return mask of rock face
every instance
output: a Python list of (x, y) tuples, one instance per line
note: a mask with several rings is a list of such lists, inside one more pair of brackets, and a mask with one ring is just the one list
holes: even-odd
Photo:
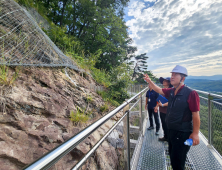
[[(18, 170), (29, 164), (71, 137), (73, 136), (87, 125), (76, 125), (70, 121), (70, 111), (73, 110), (75, 112), (77, 108), (86, 109), (92, 113), (90, 121), (86, 124), (88, 125), (100, 118), (104, 113), (100, 113), (100, 107), (105, 103), (102, 99), (96, 92), (88, 88), (95, 83), (90, 76), (83, 77), (71, 70), (68, 71), (69, 75), (77, 84), (76, 87), (66, 76), (63, 69), (41, 68), (22, 68), (19, 73), (19, 76), (14, 83), (12, 87), (1, 86), (0, 91), (0, 160), (1, 170)], [(110, 120), (80, 144), (50, 169), (69, 169), (75, 165), (109, 129), (113, 125), (113, 121)], [(119, 162), (118, 153), (114, 147), (105, 141), (83, 167), (83, 169), (89, 168), (90, 169), (117, 169)], [(89, 103), (86, 99), (89, 95), (93, 97), (93, 101)], [(114, 117), (117, 119), (121, 116), (121, 113)]]

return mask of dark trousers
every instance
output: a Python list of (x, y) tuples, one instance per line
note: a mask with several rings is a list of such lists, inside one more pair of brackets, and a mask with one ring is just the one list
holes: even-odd
[(154, 118), (156, 126), (156, 131), (159, 131), (160, 125), (159, 119), (158, 112), (154, 112), (154, 109), (149, 109), (148, 107), (148, 111), (149, 115), (150, 126), (153, 127), (153, 118), (152, 118), (154, 114)]
[(168, 129), (167, 128), (165, 118), (166, 120), (166, 114), (161, 112), (160, 112), (160, 117), (162, 124), (162, 126), (164, 134), (164, 138), (167, 139), (168, 139)]
[(184, 145), (184, 143), (189, 137), (191, 133), (192, 132), (182, 132), (174, 130), (170, 130), (169, 129), (168, 134), (169, 151), (171, 163), (173, 170), (184, 170), (185, 168), (185, 163), (188, 150), (189, 152), (190, 146)]

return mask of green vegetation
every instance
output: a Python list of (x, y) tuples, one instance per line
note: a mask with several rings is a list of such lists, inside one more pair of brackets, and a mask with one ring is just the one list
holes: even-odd
[(107, 102), (102, 106), (100, 108), (101, 113), (102, 112), (106, 112), (109, 108), (109, 104)]
[(190, 87), (196, 89), (209, 92), (222, 92), (222, 80), (211, 80), (195, 79), (187, 79), (186, 81), (185, 79), (185, 84)]
[[(10, 75), (9, 67), (5, 65), (0, 65), (0, 85), (4, 85), (8, 86), (12, 85), (19, 75), (20, 67), (15, 67), (15, 69), (14, 73), (11, 73)], [(1, 59), (1, 63), (5, 63), (4, 59), (5, 58)]]
[[(27, 7), (31, 7), (38, 11), (39, 14), (47, 20), (50, 26), (49, 31), (42, 28), (50, 38), (65, 54), (71, 58), (82, 68), (91, 74), (96, 81), (107, 89), (102, 96), (107, 101), (116, 106), (123, 102), (128, 96), (126, 89), (129, 85), (133, 83), (132, 78), (142, 77), (143, 73), (146, 69), (145, 60), (141, 61), (143, 69), (133, 69), (135, 67), (131, 59), (142, 60), (149, 58), (143, 54), (136, 56), (137, 47), (132, 46), (132, 41), (127, 32), (127, 27), (124, 20), (124, 9), (129, 1), (130, 0), (122, 0), (118, 1), (108, 0), (96, 0), (98, 1), (83, 0), (15, 0), (20, 4)], [(25, 47), (25, 50), (29, 48), (27, 40)]]
[(86, 114), (78, 108), (77, 107), (77, 111), (75, 113), (74, 111), (70, 111), (70, 120), (72, 121), (76, 124), (82, 124), (86, 123), (89, 119), (89, 115), (87, 114)]
[(89, 95), (86, 97), (86, 101), (89, 103), (92, 103), (93, 101), (93, 97)]
[(138, 117), (136, 117), (133, 122), (133, 126), (139, 126), (140, 122), (140, 118)]
[[(45, 18), (49, 23), (51, 29), (47, 30), (43, 29), (45, 32), (51, 39), (65, 54), (71, 58), (82, 68), (89, 72), (98, 83), (106, 87), (106, 90), (96, 92), (106, 101), (105, 105), (100, 108), (100, 111), (104, 112), (108, 110), (108, 105), (111, 104), (117, 106), (122, 103), (125, 99), (129, 97), (126, 90), (131, 83), (144, 84), (143, 75), (146, 72), (154, 81), (158, 82), (158, 80), (151, 71), (147, 71), (146, 59), (149, 58), (144, 54), (140, 54), (136, 56), (137, 47), (132, 46), (132, 41), (127, 32), (127, 27), (124, 20), (124, 7), (126, 7), (129, 0), (120, 0), (116, 1), (112, 0), (98, 0), (94, 1), (88, 0), (14, 0), (23, 6), (35, 8), (41, 16)], [(222, 147), (221, 143), (222, 137), (222, 108), (216, 107), (215, 104), (212, 108), (213, 140), (213, 144), (220, 154), (222, 154)], [(222, 81), (198, 80), (186, 80), (185, 83), (192, 88), (205, 91), (221, 91)], [(207, 138), (208, 134), (208, 108), (202, 104), (200, 113), (201, 119), (201, 131)], [(9, 72), (7, 66), (0, 66), (0, 84), (12, 84), (18, 75), (16, 71), (10, 80), (8, 77)], [(90, 116), (77, 108), (77, 112), (71, 111), (70, 115), (71, 119), (74, 123), (86, 123)], [(141, 64), (137, 67), (133, 63), (131, 59), (133, 59)], [(5, 30), (0, 27), (0, 34), (5, 34)], [(28, 50), (29, 40), (25, 44), (25, 50)], [(92, 97), (87, 97), (88, 102), (92, 101)], [(17, 42), (18, 37), (13, 37)], [(122, 162), (120, 157), (120, 159), (120, 165)]]
[(111, 99), (110, 95), (108, 95), (112, 92), (108, 91), (97, 91), (97, 95), (98, 94), (102, 97), (104, 101), (111, 103), (112, 105), (117, 107), (118, 106), (121, 104), (115, 100)]

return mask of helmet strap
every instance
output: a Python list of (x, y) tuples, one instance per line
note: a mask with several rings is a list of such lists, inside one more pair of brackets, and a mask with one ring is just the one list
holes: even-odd
[(183, 78), (182, 77), (179, 84), (175, 89), (176, 90), (178, 88)]

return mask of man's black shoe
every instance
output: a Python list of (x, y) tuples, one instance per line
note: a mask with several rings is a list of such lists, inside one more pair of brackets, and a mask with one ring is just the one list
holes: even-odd
[(160, 140), (158, 141), (167, 141), (167, 139), (163, 137), (158, 139)]
[(151, 126), (148, 128), (146, 129), (148, 130), (155, 129), (153, 128), (155, 127)]

